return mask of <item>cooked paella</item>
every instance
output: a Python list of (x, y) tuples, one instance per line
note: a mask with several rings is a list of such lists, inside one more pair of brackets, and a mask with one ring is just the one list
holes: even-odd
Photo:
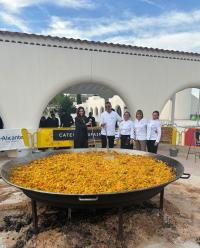
[(18, 167), (12, 170), (10, 178), (11, 182), (22, 187), (43, 191), (50, 192), (70, 194), (88, 194), (107, 193), (128, 191), (142, 189), (166, 183), (176, 178), (174, 169), (168, 166), (165, 162), (156, 160), (147, 156), (124, 154), (113, 152), (111, 154), (115, 159), (106, 159), (106, 152), (91, 152), (93, 151), (85, 153), (64, 153), (53, 155), (33, 161)]

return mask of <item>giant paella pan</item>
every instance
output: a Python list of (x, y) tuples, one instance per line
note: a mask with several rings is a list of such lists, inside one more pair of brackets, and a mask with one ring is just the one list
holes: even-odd
[[(23, 168), (25, 166), (29, 166), (30, 163), (36, 160), (43, 158), (47, 158), (50, 156), (63, 153), (64, 154), (86, 154), (92, 150), (86, 149), (75, 149), (61, 152), (57, 151), (49, 153), (34, 154), (28, 157), (24, 158), (16, 159), (8, 162), (4, 164), (1, 170), (1, 175), (4, 180), (9, 184), (18, 188), (22, 190), (27, 196), (36, 201), (44, 202), (48, 204), (61, 207), (72, 208), (109, 208), (116, 207), (118, 208), (145, 201), (162, 192), (167, 185), (180, 178), (189, 178), (189, 174), (184, 173), (184, 168), (180, 162), (169, 157), (161, 155), (157, 155), (149, 153), (132, 150), (113, 149), (111, 153), (122, 154), (127, 154), (133, 156), (141, 156), (148, 157), (156, 161), (160, 161), (164, 163), (174, 174), (170, 179), (159, 184), (148, 186), (150, 187), (135, 188), (131, 190), (127, 190), (103, 192), (73, 192), (55, 192), (24, 186), (12, 181), (12, 174), (15, 169)], [(102, 153), (105, 149), (96, 148), (94, 153)], [(55, 181), (60, 181), (56, 174), (55, 175)], [(41, 180), (45, 175), (45, 165), (44, 170)], [(109, 163), (112, 163), (112, 158), (110, 161), (108, 160)], [(126, 164), (122, 165), (126, 167)], [(155, 178), (157, 176), (154, 174)], [(134, 181), (134, 174), (133, 179)]]

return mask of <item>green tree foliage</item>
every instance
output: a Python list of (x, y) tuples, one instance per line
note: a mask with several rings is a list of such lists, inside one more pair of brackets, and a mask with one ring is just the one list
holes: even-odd
[(68, 114), (75, 113), (76, 111), (76, 109), (74, 105), (73, 100), (70, 96), (65, 95), (61, 93), (62, 94), (59, 94), (52, 99), (49, 104), (51, 106), (53, 105), (58, 112), (59, 116), (61, 116), (63, 114)]

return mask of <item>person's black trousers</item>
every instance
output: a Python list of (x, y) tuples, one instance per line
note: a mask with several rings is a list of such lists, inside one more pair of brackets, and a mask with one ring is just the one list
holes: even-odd
[(109, 148), (113, 148), (114, 146), (114, 142), (115, 136), (107, 136), (107, 138), (106, 139), (106, 135), (101, 135), (102, 147), (102, 148), (106, 148), (107, 146), (107, 139), (108, 137), (108, 144)]
[(133, 149), (133, 144), (130, 144), (130, 135), (121, 135), (120, 139), (121, 143), (121, 148), (124, 149)]
[(158, 145), (156, 147), (155, 144), (156, 140), (147, 140), (147, 146), (148, 152), (155, 153), (156, 154), (157, 153)]

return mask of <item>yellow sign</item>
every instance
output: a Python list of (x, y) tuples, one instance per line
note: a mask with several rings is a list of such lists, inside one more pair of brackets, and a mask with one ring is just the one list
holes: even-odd
[[(59, 147), (73, 147), (74, 145), (74, 128), (41, 128), (36, 131), (37, 132), (31, 133), (26, 129), (24, 127), (22, 130), (22, 134), (25, 146), (38, 148)], [(89, 145), (94, 145), (99, 142), (100, 142), (101, 138), (101, 132), (100, 134), (101, 129), (97, 127), (93, 128), (88, 128), (88, 141)]]
[(24, 128), (21, 130), (24, 143), (24, 145), (28, 147), (32, 145), (30, 144), (29, 143), (29, 134), (27, 129), (25, 128)]
[(73, 147), (74, 144), (73, 139), (69, 140), (62, 139), (58, 140), (55, 140), (54, 137), (54, 131), (60, 131), (61, 134), (62, 132), (63, 131), (70, 130), (72, 129), (62, 128), (41, 128), (37, 130), (37, 146), (38, 148), (53, 147)]
[[(74, 138), (74, 129), (72, 128), (41, 128), (37, 130), (37, 132), (30, 134), (26, 128), (22, 129), (22, 133), (24, 141), (25, 146), (32, 147), (42, 148), (55, 147), (73, 147), (74, 145), (73, 136)], [(177, 129), (174, 127), (163, 126), (162, 129), (161, 143), (167, 144), (171, 144), (176, 145), (176, 141)], [(99, 143), (101, 141), (100, 128), (93, 128), (95, 129), (88, 128), (89, 144), (94, 146), (93, 142), (94, 144), (93, 138), (95, 139), (95, 143)]]

